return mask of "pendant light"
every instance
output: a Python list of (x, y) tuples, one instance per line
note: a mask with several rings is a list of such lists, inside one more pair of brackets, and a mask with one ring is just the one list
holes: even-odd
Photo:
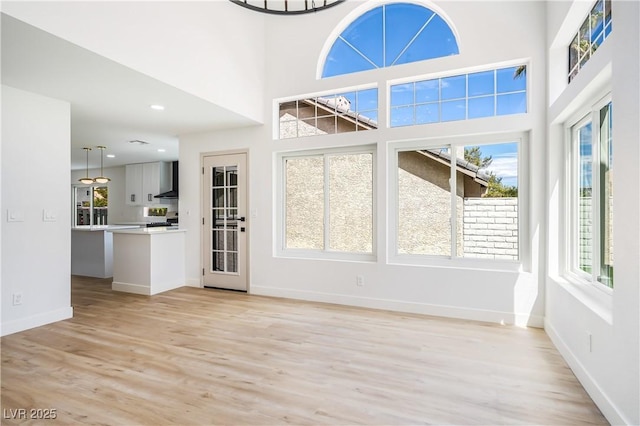
[(88, 158), (89, 152), (92, 148), (86, 147), (82, 148), (86, 151), (86, 177), (79, 179), (79, 183), (80, 182), (84, 184), (90, 184), (94, 183), (94, 179), (89, 177), (88, 176)]
[(106, 147), (104, 146), (97, 146), (97, 147), (101, 152), (101, 157), (100, 176), (93, 179), (97, 183), (106, 183), (110, 181), (111, 179), (107, 177), (104, 177), (103, 168), (103, 152)]

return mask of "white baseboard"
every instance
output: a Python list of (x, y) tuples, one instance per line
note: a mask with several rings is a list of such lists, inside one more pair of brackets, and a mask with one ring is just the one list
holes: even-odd
[(64, 308), (43, 313), (12, 321), (6, 322), (1, 324), (1, 335), (4, 336), (23, 331), (59, 321), (68, 319), (73, 317), (73, 307), (66, 307)]
[(315, 292), (251, 285), (251, 294), (337, 304), (387, 310), (469, 320), (506, 324), (526, 325), (531, 327), (542, 328), (544, 324), (543, 317), (525, 314), (515, 314), (511, 312), (504, 312), (430, 304), (352, 296), (339, 294)]
[(200, 279), (187, 279), (185, 285), (185, 286), (192, 287), (200, 288), (202, 287), (201, 284)]
[(143, 295), (151, 295), (150, 287), (141, 285), (139, 284), (125, 283), (113, 281), (112, 284), (112, 290), (115, 291), (125, 292)]
[(545, 320), (544, 325), (545, 331), (548, 336), (569, 366), (581, 384), (608, 421), (613, 425), (623, 424), (628, 425), (632, 424), (629, 420), (625, 419), (613, 403), (607, 396), (580, 361), (574, 354), (570, 348), (563, 340), (549, 321)]

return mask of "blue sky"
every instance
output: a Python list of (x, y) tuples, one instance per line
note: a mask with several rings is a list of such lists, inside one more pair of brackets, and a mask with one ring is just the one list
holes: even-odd
[(397, 3), (377, 7), (363, 14), (344, 30), (333, 45), (327, 57), (323, 71), (323, 78), (337, 75), (385, 67), (427, 59), (458, 54), (458, 47), (452, 31), (442, 18), (427, 8), (413, 4)]
[[(502, 183), (509, 186), (518, 186), (518, 145), (515, 141), (508, 143), (500, 143), (485, 145), (477, 145), (479, 146), (483, 156), (492, 156), (492, 162), (486, 170), (492, 172), (498, 177), (502, 177)], [(473, 144), (466, 147), (471, 148)]]

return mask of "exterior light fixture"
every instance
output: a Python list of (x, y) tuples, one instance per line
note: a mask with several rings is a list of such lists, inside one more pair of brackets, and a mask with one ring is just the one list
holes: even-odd
[(94, 179), (89, 177), (88, 176), (88, 158), (89, 152), (92, 148), (86, 147), (82, 148), (86, 151), (86, 177), (79, 179), (79, 183), (80, 182), (84, 184), (89, 184), (94, 183)]
[(94, 177), (94, 181), (98, 183), (106, 183), (110, 181), (111, 179), (107, 177), (104, 177), (103, 168), (103, 152), (106, 147), (104, 146), (97, 146), (97, 147), (101, 152), (101, 157), (100, 176), (95, 178)]

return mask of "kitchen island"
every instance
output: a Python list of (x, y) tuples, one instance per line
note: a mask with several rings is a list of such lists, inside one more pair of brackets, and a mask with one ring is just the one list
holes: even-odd
[(112, 234), (106, 231), (138, 228), (138, 226), (92, 225), (83, 225), (72, 228), (71, 252), (71, 274), (101, 278), (111, 277), (113, 274), (113, 245)]
[(113, 230), (113, 275), (112, 290), (147, 295), (151, 295), (184, 286), (185, 280), (185, 235), (186, 229), (175, 227), (162, 227)]

